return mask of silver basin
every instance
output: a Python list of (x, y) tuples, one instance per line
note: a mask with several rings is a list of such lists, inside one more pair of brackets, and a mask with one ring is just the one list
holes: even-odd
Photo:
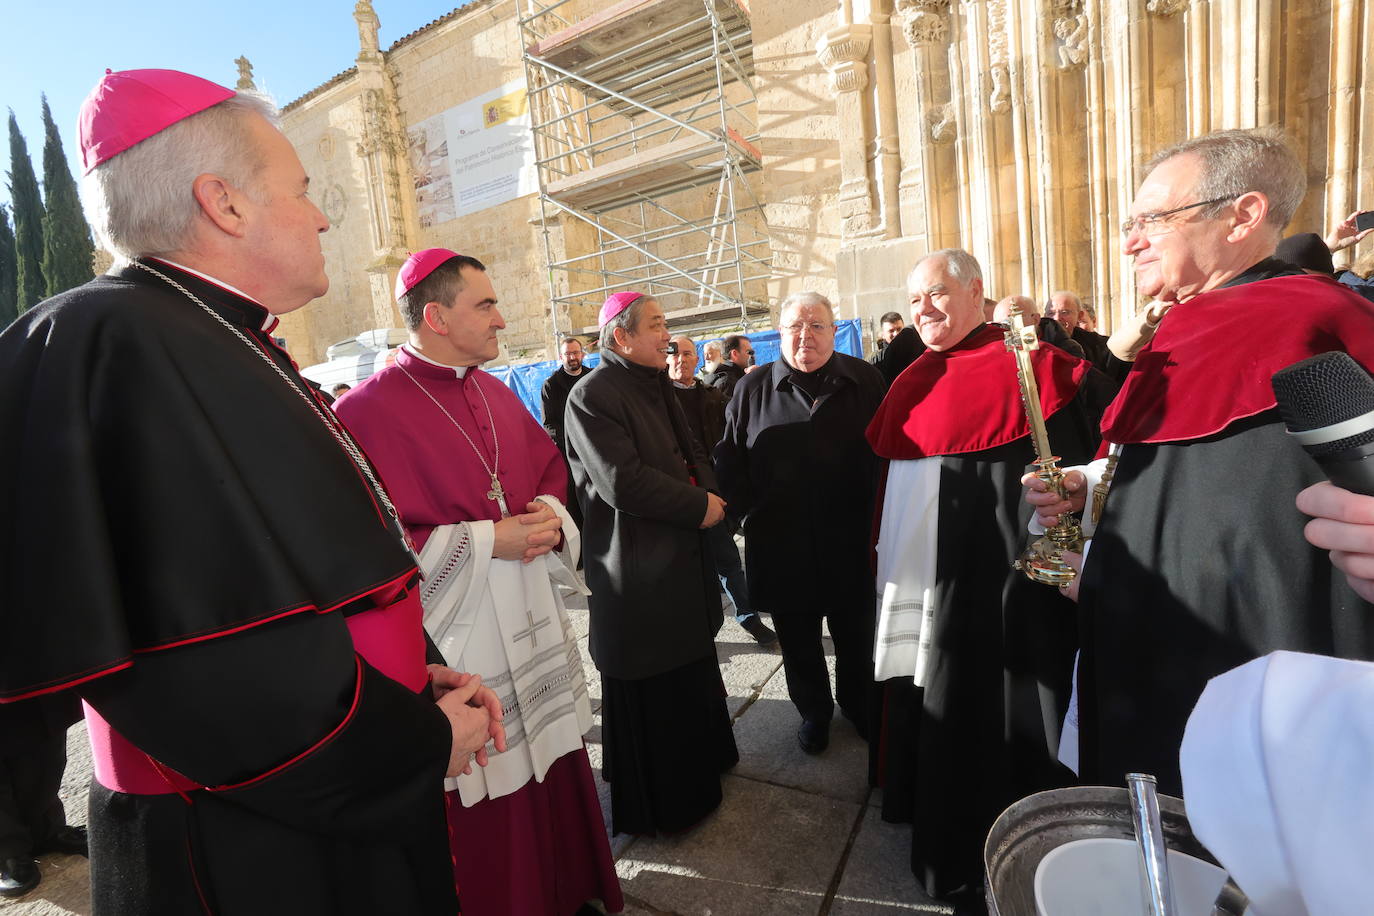
[[(1034, 881), (1037, 868), (1047, 853), (1066, 843), (1092, 837), (1135, 839), (1129, 800), (1126, 788), (1088, 786), (1052, 790), (1035, 794), (1013, 804), (996, 819), (985, 844), (984, 856), (990, 911), (997, 916), (1036, 916)], [(1221, 865), (1192, 834), (1181, 799), (1162, 794), (1158, 795), (1163, 830), (1168, 848), (1214, 864)], [(1231, 893), (1224, 893), (1216, 912), (1222, 916), (1242, 916), (1246, 905), (1245, 897), (1230, 884)]]

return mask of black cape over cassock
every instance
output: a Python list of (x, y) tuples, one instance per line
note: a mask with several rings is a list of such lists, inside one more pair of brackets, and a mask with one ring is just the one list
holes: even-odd
[(1209, 678), (1279, 648), (1369, 660), (1374, 656), (1374, 609), (1354, 594), (1324, 552), (1307, 544), (1294, 498), (1301, 489), (1324, 478), (1316, 463), (1287, 435), (1278, 415), (1270, 380), (1276, 370), (1319, 352), (1346, 350), (1367, 369), (1374, 368), (1374, 305), (1331, 280), (1307, 275), (1276, 276), (1288, 267), (1266, 260), (1223, 287), (1179, 304), (1166, 315), (1151, 343), (1141, 352), (1103, 423), (1103, 442), (1124, 444), (1102, 518), (1092, 540), (1080, 592), (1083, 650), (1079, 669), (1080, 775), (1085, 782), (1121, 786), (1126, 772), (1152, 772), (1165, 793), (1181, 794), (1178, 755), (1186, 720)]
[(271, 341), (275, 321), (260, 305), (161, 262), (149, 261), (241, 331), (287, 375), (284, 379), (228, 329), (163, 281), (131, 265), (42, 303), (0, 334), (0, 570), (0, 698), (8, 702), (73, 689), (139, 752), (204, 789), (147, 788), (134, 795), (93, 783), (90, 801), (93, 899), (96, 914), (216, 914), (454, 913), (456, 908), (441, 786), (451, 739), (445, 717), (432, 703), (371, 668), (354, 650), (344, 616), (396, 600), (414, 579), (414, 563), (382, 511), (378, 496), (301, 393), (309, 394), (289, 357)]
[[(1015, 359), (1005, 348), (1002, 328), (983, 325), (949, 351), (926, 351), (898, 377), (867, 430), (874, 452), (895, 462), (934, 458), (940, 462), (932, 645), (924, 689), (913, 686), (911, 675), (886, 681), (883, 750), (884, 819), (915, 824), (911, 867), (931, 895), (942, 896), (981, 879), (983, 842), (993, 821), (1007, 805), (1031, 793), (1072, 783), (1072, 774), (1056, 761), (1060, 724), (1068, 705), (1077, 639), (1074, 606), (1051, 587), (1034, 583), (1010, 565), (1027, 544), (1030, 514), (1020, 480), (1035, 456), (1018, 388)], [(1078, 463), (1094, 452), (1096, 424), (1113, 388), (1085, 362), (1044, 343), (1032, 352), (1050, 444), (1066, 462)], [(884, 500), (899, 497), (885, 488)]]

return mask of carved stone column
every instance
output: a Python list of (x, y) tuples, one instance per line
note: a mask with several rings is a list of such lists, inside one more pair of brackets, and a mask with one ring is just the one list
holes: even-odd
[(868, 57), (871, 44), (872, 27), (866, 24), (848, 24), (829, 30), (817, 45), (818, 60), (829, 72), (836, 95), (841, 175), (838, 203), (841, 218), (842, 236), (845, 240), (870, 235), (879, 225), (875, 216), (873, 185), (866, 154), (872, 131), (865, 110), (865, 91), (868, 87)]
[(360, 90), (361, 126), (357, 152), (365, 171), (374, 258), (367, 266), (375, 327), (394, 326), (396, 318), (390, 278), (405, 260), (408, 242), (402, 189), (409, 185), (408, 164), (394, 88), (378, 43), (379, 20), (369, 0), (358, 0), (354, 12), (359, 34), (360, 49), (356, 62)]
[(950, 31), (950, 0), (897, 0), (896, 7), (904, 37), (912, 49), (917, 104), (912, 116), (902, 120), (906, 129), (903, 134), (904, 165), (899, 186), (903, 225), (913, 227), (907, 234), (919, 234), (923, 224), (928, 249), (943, 247), (945, 235), (957, 233), (957, 220), (945, 218), (941, 199), (942, 171), (947, 181), (954, 177), (951, 149), (955, 133), (956, 115), (949, 97), (949, 76), (947, 54)]

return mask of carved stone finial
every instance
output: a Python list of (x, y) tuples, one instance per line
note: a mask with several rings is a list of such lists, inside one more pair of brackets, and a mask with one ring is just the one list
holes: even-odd
[(370, 0), (357, 0), (354, 11), (354, 17), (358, 29), (360, 46), (359, 59), (367, 59), (379, 56), (379, 41), (378, 34), (380, 21), (372, 6)]
[(1148, 12), (1163, 17), (1170, 17), (1186, 10), (1189, 5), (1189, 0), (1149, 0), (1146, 6)]
[(239, 76), (235, 88), (238, 90), (257, 90), (253, 79), (253, 70), (251, 62), (245, 56), (241, 56), (233, 61), (237, 65)]

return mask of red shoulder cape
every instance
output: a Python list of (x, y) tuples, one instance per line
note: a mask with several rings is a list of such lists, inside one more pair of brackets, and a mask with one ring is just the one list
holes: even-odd
[(1103, 416), (1103, 439), (1119, 444), (1185, 441), (1214, 435), (1233, 423), (1277, 406), (1270, 379), (1276, 371), (1312, 355), (1337, 350), (1346, 351), (1367, 369), (1374, 368), (1374, 304), (1333, 280), (1313, 275), (1279, 277), (1204, 293), (1168, 311), (1151, 343), (1141, 352), (1114, 401)]
[[(898, 376), (868, 427), (866, 435), (872, 448), (881, 457), (898, 460), (967, 453), (996, 447), (1029, 435), (1029, 426), (1022, 406), (1014, 358), (1005, 348), (1002, 328), (989, 325), (965, 343), (944, 352), (926, 351)], [(1051, 345), (1042, 344), (1031, 356), (1046, 419), (1072, 400), (1091, 365)]]

